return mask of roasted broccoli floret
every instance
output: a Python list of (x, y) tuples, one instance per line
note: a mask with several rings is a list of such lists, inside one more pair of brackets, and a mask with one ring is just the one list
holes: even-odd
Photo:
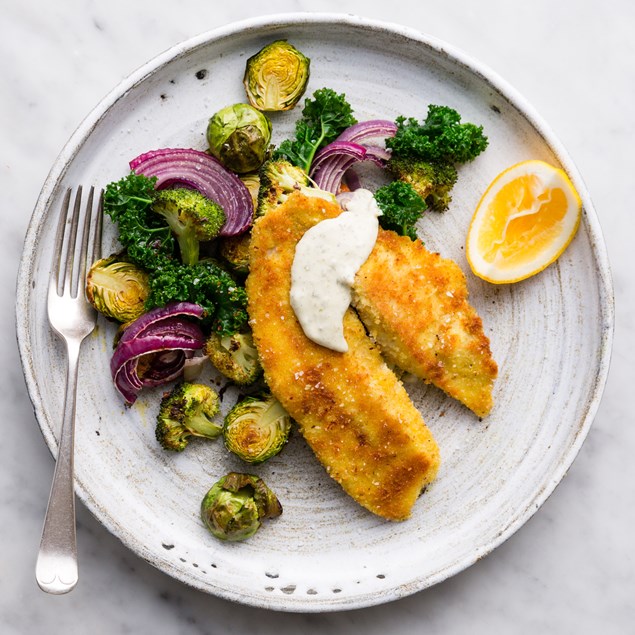
[(237, 541), (244, 540), (252, 536), (260, 528), (262, 519), (278, 517), (282, 512), (282, 507), (277, 497), (259, 476), (248, 474), (230, 472), (214, 484), (204, 497), (201, 503), (201, 519), (208, 530), (217, 538), (228, 541)]
[(385, 229), (394, 231), (401, 235), (408, 236), (414, 241), (417, 237), (415, 226), (427, 207), (425, 201), (412, 185), (406, 182), (394, 181), (376, 190), (374, 195), (382, 214), (379, 218), (380, 225)]
[(410, 185), (425, 202), (428, 207), (436, 211), (443, 211), (447, 209), (451, 199), (450, 193), (458, 178), (458, 174), (454, 165), (450, 163), (429, 162), (413, 159), (408, 157), (404, 158), (393, 156), (388, 163), (388, 168), (395, 178)]
[(394, 137), (386, 139), (386, 146), (391, 149), (392, 155), (388, 163), (388, 170), (398, 179), (411, 184), (427, 203), (428, 208), (438, 211), (445, 211), (451, 200), (450, 193), (458, 178), (456, 166), (474, 159), (487, 147), (488, 141), (481, 126), (477, 126), (471, 123), (461, 123), (461, 118), (458, 112), (446, 106), (430, 105), (426, 119), (421, 123), (413, 118), (398, 117), (396, 121), (398, 128)]
[(262, 463), (280, 452), (288, 440), (291, 427), (291, 419), (278, 400), (268, 392), (264, 392), (258, 395), (248, 396), (238, 402), (226, 415), (223, 428), (223, 436), (226, 448), (244, 461), (253, 464)]
[(152, 210), (164, 217), (178, 242), (183, 263), (191, 266), (199, 261), (199, 248), (200, 242), (209, 241), (216, 237), (225, 222), (225, 214), (222, 208), (215, 202), (204, 196), (195, 190), (185, 188), (164, 189), (157, 193), (152, 206)]
[(191, 436), (203, 437), (213, 439), (219, 436), (222, 432), (222, 424), (213, 420), (219, 410), (219, 398), (216, 392), (210, 387), (204, 384), (197, 383), (181, 382), (174, 387), (172, 391), (165, 395), (162, 399), (156, 425), (156, 439), (165, 450), (182, 452), (189, 443)]
[(251, 332), (238, 332), (230, 335), (222, 335), (214, 333), (207, 339), (204, 350), (213, 365), (224, 375), (239, 385), (248, 385), (254, 382), (259, 376), (262, 370)]
[(310, 179), (305, 171), (284, 159), (271, 159), (262, 166), (260, 173), (260, 184), (256, 216), (262, 216), (272, 209), (285, 202), (289, 195), (295, 191), (301, 191), (305, 196), (324, 198), (335, 201), (335, 197), (330, 193), (310, 186)]

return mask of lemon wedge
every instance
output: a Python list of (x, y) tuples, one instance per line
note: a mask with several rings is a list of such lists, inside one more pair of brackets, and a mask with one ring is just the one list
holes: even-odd
[(468, 231), (466, 254), (470, 267), (476, 276), (496, 284), (511, 283), (526, 279), (542, 271), (562, 254), (573, 238), (579, 226), (581, 218), (581, 200), (569, 178), (564, 171), (540, 160), (529, 160), (514, 165), (500, 173), (488, 187), (477, 206)]

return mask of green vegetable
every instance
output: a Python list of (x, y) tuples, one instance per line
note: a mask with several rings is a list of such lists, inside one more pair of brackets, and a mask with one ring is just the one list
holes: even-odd
[(120, 241), (132, 261), (150, 271), (160, 262), (173, 257), (175, 243), (172, 232), (164, 219), (153, 213), (151, 207), (156, 195), (155, 184), (157, 179), (131, 173), (118, 181), (107, 184), (104, 193), (104, 212), (117, 224)]
[(279, 453), (287, 442), (291, 427), (291, 418), (275, 397), (269, 393), (262, 393), (258, 395), (246, 397), (235, 405), (227, 414), (224, 421), (223, 434), (225, 445), (229, 451), (248, 463), (257, 464), (265, 461)]
[(262, 370), (251, 332), (242, 332), (229, 335), (221, 335), (213, 332), (206, 341), (204, 351), (215, 368), (238, 385), (248, 385), (254, 382), (259, 376)]
[(460, 163), (464, 163), (472, 160), (486, 148), (488, 143), (487, 139), (483, 134), (483, 128), (470, 123), (461, 123), (461, 118), (458, 112), (447, 106), (429, 105), (427, 117), (423, 123), (419, 123), (416, 119), (412, 118), (399, 117), (396, 121), (398, 128), (395, 136), (386, 140), (386, 145), (392, 149), (394, 153), (403, 156), (412, 156), (421, 160)]
[(204, 437), (210, 439), (218, 438), (222, 431), (222, 426), (213, 420), (219, 409), (219, 398), (216, 392), (207, 385), (195, 383), (181, 382), (174, 387), (172, 391), (163, 397), (157, 419), (155, 434), (157, 440), (165, 450), (182, 452), (188, 444), (191, 436)]
[(274, 153), (274, 158), (284, 159), (301, 168), (308, 174), (315, 154), (318, 150), (334, 140), (347, 128), (357, 122), (352, 113), (352, 109), (344, 94), (338, 94), (330, 88), (323, 88), (314, 92), (312, 99), (306, 99), (301, 118), (296, 123), (294, 139), (283, 141)]
[(258, 196), (258, 202), (256, 210), (256, 216), (262, 216), (272, 209), (285, 202), (291, 193), (299, 191), (306, 196), (324, 198), (335, 202), (335, 197), (330, 193), (311, 186), (307, 172), (288, 161), (283, 159), (271, 159), (262, 166), (260, 173), (260, 186)]
[(415, 226), (427, 207), (425, 201), (415, 190), (411, 184), (400, 181), (394, 181), (376, 190), (374, 195), (382, 214), (379, 218), (379, 223), (384, 229), (392, 230), (401, 235), (408, 236), (414, 241), (417, 237)]
[(251, 238), (251, 231), (248, 230), (239, 235), (223, 237), (219, 240), (219, 255), (228, 263), (230, 270), (239, 275), (246, 275), (249, 271), (249, 259), (250, 261), (249, 249)]
[(147, 310), (164, 305), (172, 301), (188, 301), (197, 303), (204, 307), (206, 312), (203, 322), (210, 325), (213, 331), (222, 334), (230, 334), (242, 330), (248, 320), (246, 291), (234, 278), (217, 263), (210, 260), (200, 260), (196, 265), (183, 265), (175, 254), (175, 242), (172, 231), (162, 216), (151, 210), (157, 193), (154, 189), (155, 179), (132, 173), (119, 181), (106, 185), (104, 197), (104, 210), (118, 226), (119, 238), (130, 260), (148, 272), (150, 292), (144, 306)]
[(388, 163), (388, 168), (395, 178), (410, 185), (425, 201), (429, 209), (437, 211), (443, 211), (447, 209), (451, 200), (451, 191), (458, 178), (458, 172), (453, 163), (427, 162), (406, 157), (392, 156)]
[(257, 202), (257, 197), (260, 183), (259, 180), (259, 175), (257, 171), (253, 173), (239, 175), (240, 180), (242, 181), (249, 191), (251, 195), (255, 210)]
[(162, 190), (156, 193), (152, 208), (154, 212), (163, 216), (177, 239), (179, 245), (181, 257), (184, 264), (191, 265), (198, 262), (200, 242), (210, 241), (217, 236), (226, 219), (223, 209), (215, 202), (207, 198), (195, 190), (183, 188), (176, 188)]
[(209, 144), (210, 152), (217, 158), (229, 169), (240, 174), (252, 172), (258, 169), (264, 161), (271, 141), (272, 125), (268, 118), (261, 112), (249, 104), (238, 103), (224, 108), (213, 115), (210, 120), (207, 129), (207, 139)]
[(86, 278), (86, 297), (95, 309), (107, 317), (123, 323), (133, 321), (145, 312), (145, 302), (149, 293), (149, 278), (147, 272), (122, 256), (113, 255), (107, 258), (99, 260), (92, 264)]
[(247, 96), (252, 106), (263, 111), (285, 111), (294, 107), (304, 93), (309, 79), (310, 71), (310, 60), (289, 43), (283, 40), (277, 40), (264, 47), (256, 54), (247, 60), (245, 74), (243, 80)]
[(470, 123), (462, 123), (459, 113), (447, 106), (429, 105), (426, 119), (421, 123), (413, 118), (398, 117), (396, 121), (398, 128), (394, 137), (386, 139), (386, 146), (392, 150), (392, 156), (388, 163), (388, 169), (397, 179), (410, 183), (425, 200), (429, 208), (439, 211), (446, 210), (451, 200), (450, 193), (458, 177), (456, 165), (470, 161), (480, 154), (488, 145), (487, 137), (483, 134), (483, 128)]
[(248, 322), (247, 305), (247, 295), (243, 286), (239, 285), (229, 273), (213, 260), (201, 260), (195, 265), (182, 265), (176, 261), (166, 261), (151, 272), (150, 285), (150, 294), (146, 303), (147, 309), (163, 306), (172, 301), (189, 301), (201, 305), (207, 312), (202, 320), (205, 325), (210, 323), (212, 331), (221, 335), (233, 334), (243, 329)]
[(282, 512), (282, 507), (276, 496), (269, 488), (262, 479), (254, 475), (231, 472), (214, 484), (204, 497), (201, 503), (201, 518), (208, 530), (216, 537), (222, 540), (233, 541), (244, 540), (254, 535), (259, 528), (263, 519), (278, 517)]

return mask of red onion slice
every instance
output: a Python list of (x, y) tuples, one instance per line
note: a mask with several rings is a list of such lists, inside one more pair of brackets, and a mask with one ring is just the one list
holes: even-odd
[(381, 168), (385, 168), (386, 162), (390, 155), (384, 148), (372, 145), (367, 146), (347, 141), (336, 140), (319, 151), (316, 155), (312, 164), (310, 175), (318, 188), (338, 195), (342, 179), (348, 170), (355, 164), (367, 160), (371, 161)]
[[(204, 312), (201, 306), (192, 303), (180, 302), (149, 311), (134, 322), (125, 330), (119, 341), (111, 359), (111, 373), (115, 386), (124, 399), (127, 405), (133, 405), (143, 387), (160, 385), (178, 377), (182, 372), (186, 359), (192, 356), (194, 352), (204, 346), (205, 338), (199, 326), (187, 318), (192, 317), (201, 318)], [(143, 374), (139, 370), (139, 362), (143, 358)]]
[(387, 120), (368, 120), (352, 125), (341, 133), (336, 141), (346, 141), (358, 143), (365, 140), (375, 138), (386, 138), (395, 136), (397, 130), (397, 126), (395, 122)]
[(150, 151), (140, 155), (128, 163), (135, 173), (157, 178), (156, 189), (179, 186), (198, 190), (203, 195), (219, 204), (226, 213), (226, 221), (218, 235), (230, 236), (242, 233), (251, 225), (253, 217), (253, 201), (248, 189), (238, 176), (228, 170), (214, 157), (203, 152), (186, 148), (169, 148)]

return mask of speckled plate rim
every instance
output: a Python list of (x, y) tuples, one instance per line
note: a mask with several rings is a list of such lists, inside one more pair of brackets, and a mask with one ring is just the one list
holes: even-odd
[[(271, 601), (263, 601), (221, 588), (214, 589), (214, 594), (229, 600), (275, 610), (317, 612), (359, 608), (396, 600), (436, 584), (458, 573), (489, 553), (515, 533), (541, 506), (566, 474), (585, 440), (597, 411), (608, 375), (614, 330), (614, 293), (608, 257), (598, 218), (583, 180), (567, 151), (532, 106), (508, 83), (490, 69), (462, 51), (434, 37), (404, 26), (348, 14), (307, 12), (272, 15), (236, 22), (196, 36), (172, 47), (148, 62), (127, 77), (96, 106), (80, 124), (58, 156), (41, 190), (28, 227), (18, 274), (16, 296), (16, 327), (19, 351), (28, 392), (45, 441), (54, 456), (57, 451), (57, 441), (51, 430), (42, 424), (45, 414), (31, 355), (31, 338), (27, 321), (21, 317), (28, 314), (30, 305), (30, 285), (33, 275), (33, 260), (30, 256), (37, 247), (43, 220), (69, 165), (93, 130), (113, 105), (167, 63), (211, 42), (247, 32), (255, 33), (264, 28), (314, 25), (323, 27), (330, 24), (345, 25), (399, 36), (428, 48), (479, 77), (523, 115), (554, 153), (570, 177), (581, 197), (584, 210), (584, 218), (597, 268), (597, 278), (603, 316), (598, 365), (592, 393), (588, 396), (586, 412), (578, 423), (576, 436), (556, 470), (548, 476), (542, 489), (502, 527), (498, 535), (487, 544), (478, 546), (470, 556), (431, 575), (423, 576), (412, 584), (398, 586), (376, 597), (353, 598), (342, 601), (335, 599), (285, 603), (284, 598), (271, 597)], [(91, 497), (80, 480), (76, 480), (76, 493), (85, 505), (106, 528), (139, 556), (185, 584), (192, 584), (192, 580), (179, 569), (161, 567), (144, 545)]]

